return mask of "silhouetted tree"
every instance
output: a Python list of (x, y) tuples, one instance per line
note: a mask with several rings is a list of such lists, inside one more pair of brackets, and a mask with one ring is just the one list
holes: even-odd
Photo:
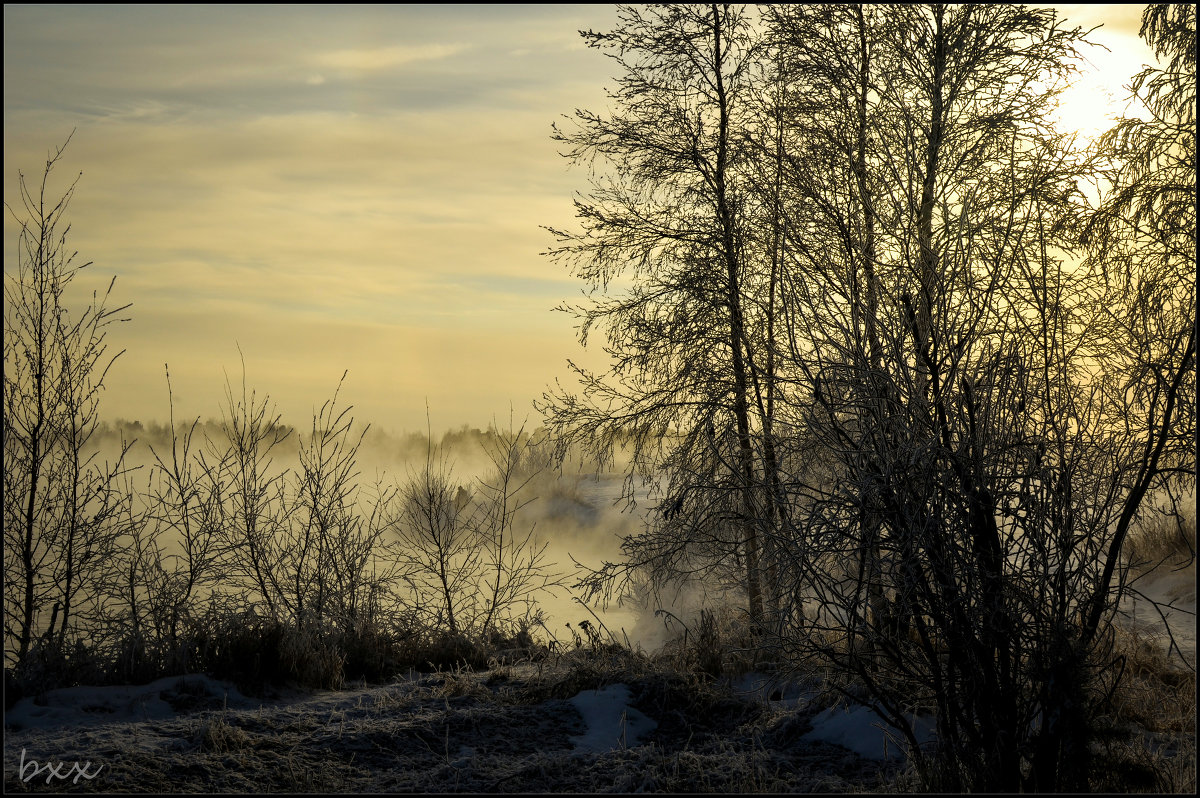
[[(1108, 161), (1106, 192), (1080, 231), (1091, 265), (1106, 277), (1101, 301), (1105, 347), (1103, 387), (1119, 427), (1125, 427), (1129, 457), (1120, 480), (1125, 504), (1107, 556), (1103, 585), (1110, 585), (1128, 532), (1146, 497), (1164, 498), (1172, 514), (1180, 515), (1180, 502), (1195, 491), (1196, 391), (1195, 370), (1196, 334), (1196, 19), (1194, 5), (1153, 4), (1146, 7), (1140, 32), (1165, 67), (1147, 67), (1133, 78), (1132, 90), (1147, 119), (1137, 115), (1123, 119), (1102, 137), (1098, 149)], [(1091, 635), (1097, 634), (1108, 601), (1098, 595), (1086, 621)]]
[(67, 213), (79, 177), (57, 198), (49, 193), (50, 176), (71, 139), (48, 156), (40, 183), (32, 190), (21, 173), (19, 185), (24, 215), (5, 205), (20, 225), (17, 263), (5, 271), (3, 400), (5, 615), (6, 664), (23, 662), (36, 642), (60, 650), (79, 633), (81, 612), (93, 611), (129, 496), (117, 489), (129, 443), (123, 441), (115, 461), (100, 463), (90, 443), (98, 425), (97, 412), (106, 374), (121, 353), (109, 354), (105, 340), (108, 329), (130, 305), (111, 308), (107, 304), (115, 279), (80, 310), (70, 308), (67, 292), (72, 282), (91, 263), (77, 264), (67, 246)]
[[(806, 603), (783, 642), (799, 656), (814, 656), (845, 677), (847, 693), (874, 708), (906, 741), (927, 784), (941, 789), (1087, 789), (1091, 735), (1111, 680), (1111, 623), (1119, 595), (1113, 580), (1125, 529), (1144, 510), (1145, 493), (1195, 466), (1177, 443), (1189, 430), (1177, 414), (1194, 366), (1194, 306), (1166, 288), (1167, 278), (1194, 267), (1194, 223), (1175, 226), (1170, 264), (1139, 263), (1157, 276), (1118, 284), (1100, 256), (1079, 263), (1074, 230), (1089, 213), (1078, 186), (1096, 175), (1096, 163), (1050, 122), (1057, 88), (1069, 77), (1082, 31), (1060, 27), (1052, 11), (1001, 5), (805, 6), (775, 12), (772, 32), (791, 64), (797, 112), (787, 175), (789, 354), (788, 371), (808, 391), (790, 394), (828, 467), (820, 482), (801, 470), (784, 476), (785, 490), (805, 513), (777, 543), (805, 579), (795, 594)], [(910, 713), (924, 707), (937, 716), (938, 742), (923, 750)], [(1178, 197), (1194, 191), (1194, 161), (1177, 172)], [(1134, 334), (1115, 323), (1114, 311), (1155, 334)], [(1151, 297), (1169, 296), (1161, 315)]]
[(610, 33), (582, 32), (586, 43), (608, 54), (620, 66), (611, 114), (576, 111), (574, 130), (555, 129), (555, 139), (568, 147), (563, 154), (576, 164), (606, 164), (593, 170), (591, 191), (575, 203), (581, 231), (552, 230), (558, 242), (549, 254), (589, 285), (589, 301), (567, 309), (579, 316), (581, 344), (594, 326), (603, 329), (613, 364), (606, 376), (575, 367), (583, 392), (556, 392), (540, 405), (553, 432), (564, 442), (575, 441), (603, 459), (617, 441), (632, 433), (633, 458), (626, 486), (631, 493), (634, 476), (667, 479), (663, 510), (679, 505), (678, 511), (653, 518), (645, 533), (625, 540), (626, 564), (607, 564), (585, 582), (593, 592), (608, 594), (618, 577), (642, 569), (658, 582), (737, 568), (751, 619), (763, 615), (759, 518), (762, 503), (755, 445), (760, 425), (753, 416), (753, 371), (748, 333), (749, 287), (754, 284), (746, 225), (750, 151), (743, 131), (751, 118), (756, 62), (754, 29), (743, 7), (671, 5), (620, 8), (620, 25)]

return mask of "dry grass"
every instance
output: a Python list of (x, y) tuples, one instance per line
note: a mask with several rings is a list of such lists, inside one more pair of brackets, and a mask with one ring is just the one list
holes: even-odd
[(1127, 563), (1138, 573), (1146, 572), (1161, 566), (1178, 567), (1195, 559), (1197, 527), (1195, 513), (1179, 517), (1164, 515), (1155, 515), (1137, 526), (1126, 541), (1124, 551)]
[(1196, 786), (1196, 675), (1167, 657), (1161, 646), (1133, 632), (1117, 629), (1114, 649), (1124, 663), (1123, 677), (1112, 696), (1105, 724), (1111, 731), (1100, 740), (1102, 750), (1096, 760), (1098, 766), (1093, 785), (1095, 790), (1118, 792), (1194, 793)]
[(142, 684), (185, 672), (202, 673), (232, 682), (246, 695), (265, 696), (282, 687), (336, 690), (348, 683), (384, 683), (409, 672), (452, 673), (475, 671), (544, 659), (550, 654), (546, 646), (536, 642), (525, 626), (516, 622), (511, 629), (494, 631), (485, 638), (425, 629), (398, 620), (388, 624), (362, 622), (348, 629), (326, 624), (295, 625), (250, 611), (211, 610), (183, 628), (177, 645), (186, 658), (163, 659), (150, 656), (141, 657), (134, 671), (120, 653), (129, 647), (127, 639), (91, 648), (80, 643), (67, 650), (36, 647), (17, 670), (5, 669), (5, 695), (9, 706), (25, 695), (37, 695), (56, 688), (84, 685)]
[(702, 610), (689, 626), (671, 615), (672, 622), (682, 629), (682, 633), (666, 643), (654, 657), (676, 670), (695, 674), (712, 679), (724, 676), (740, 676), (760, 666), (765, 652), (751, 634), (743, 612), (726, 607)]
[[(300, 629), (247, 614), (213, 615), (191, 641), (195, 660), (213, 675), (260, 694), (267, 685), (286, 684), (329, 690), (344, 687), (350, 670), (363, 682), (359, 708), (341, 708), (324, 719), (267, 713), (267, 720), (236, 712), (207, 712), (180, 719), (180, 748), (151, 755), (160, 769), (144, 768), (142, 759), (114, 762), (129, 789), (231, 791), (271, 786), (296, 791), (483, 791), (504, 790), (741, 792), (895, 790), (915, 786), (898, 765), (870, 763), (835, 746), (801, 741), (813, 711), (784, 713), (755, 698), (735, 695), (725, 681), (762, 666), (762, 658), (735, 615), (705, 612), (672, 645), (654, 655), (596, 638), (569, 650), (550, 651), (522, 631), (479, 640), (404, 628)], [(1192, 792), (1196, 782), (1195, 675), (1171, 664), (1152, 640), (1118, 630), (1116, 649), (1124, 658), (1124, 676), (1107, 707), (1097, 745), (1092, 786), (1097, 791)], [(568, 698), (616, 683), (629, 684), (632, 705), (656, 721), (657, 727), (640, 747), (601, 754), (573, 753), (567, 735), (579, 732)], [(373, 683), (408, 674), (390, 687), (366, 690), (367, 673)]]
[[(799, 739), (809, 727), (803, 715), (776, 712), (756, 697), (738, 696), (721, 682), (693, 672), (679, 672), (640, 653), (605, 645), (580, 648), (548, 660), (505, 666), (489, 673), (461, 669), (409, 677), (390, 685), (317, 692), (305, 700), (287, 699), (255, 709), (204, 710), (103, 737), (81, 730), (25, 731), (17, 745), (42, 750), (68, 736), (66, 751), (83, 750), (106, 765), (104, 777), (83, 789), (131, 792), (464, 792), (787, 792), (876, 790), (887, 787), (895, 774), (836, 746)], [(577, 751), (569, 738), (586, 730), (570, 698), (582, 691), (618, 682), (629, 685), (631, 703), (659, 724), (645, 744), (601, 752)], [(27, 788), (16, 781), (6, 767), (6, 789)], [(146, 743), (129, 745), (139, 732)]]
[(213, 715), (202, 721), (198, 725), (195, 737), (195, 741), (201, 751), (209, 753), (226, 753), (243, 750), (249, 746), (250, 740), (247, 734), (239, 727), (230, 725), (226, 719), (227, 715), (223, 714)]

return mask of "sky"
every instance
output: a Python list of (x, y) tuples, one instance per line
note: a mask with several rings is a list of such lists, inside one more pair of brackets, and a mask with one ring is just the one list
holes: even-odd
[[(491, 420), (540, 422), (530, 403), (557, 380), (573, 387), (566, 360), (603, 367), (598, 341), (582, 351), (570, 316), (551, 309), (580, 295), (582, 284), (541, 254), (553, 243), (543, 226), (573, 227), (572, 195), (588, 188), (585, 168), (569, 169), (550, 137), (550, 125), (579, 108), (603, 110), (614, 73), (611, 60), (582, 44), (579, 29), (610, 30), (617, 16), (612, 6), (4, 6), (4, 200), (18, 208), (17, 172), (38, 178), (48, 152), (75, 131), (51, 185), (61, 190), (82, 170), (70, 213), (70, 244), (90, 266), (78, 283), (87, 292), (117, 276), (110, 305), (132, 304), (127, 322), (109, 328), (110, 353), (125, 350), (108, 375), (101, 413), (108, 419), (165, 420), (169, 409), (164, 364), (169, 364), (177, 418), (219, 417), (226, 379), (240, 387), (243, 358), (249, 387), (271, 396), (285, 421), (303, 427), (349, 370), (340, 397), (360, 420), (399, 433), (430, 428), (485, 427)], [(1087, 52), (1097, 71), (1072, 90), (1063, 116), (1092, 133), (1106, 126), (1104, 111), (1121, 108), (1122, 86), (1153, 55), (1137, 37), (1142, 5), (1057, 6), (1083, 28), (1104, 24), (1091, 38), (1109, 49)], [(15, 259), (17, 226), (5, 214), (5, 270)]]

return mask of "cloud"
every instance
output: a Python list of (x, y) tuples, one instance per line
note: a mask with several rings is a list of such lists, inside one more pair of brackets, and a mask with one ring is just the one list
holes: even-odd
[(1061, 4), (1054, 6), (1063, 16), (1069, 24), (1078, 24), (1086, 29), (1101, 24), (1105, 33), (1114, 33), (1137, 39), (1142, 17), (1144, 6), (1139, 4)]
[(445, 59), (468, 49), (468, 45), (461, 43), (450, 44), (429, 44), (409, 46), (401, 45), (387, 47), (342, 49), (315, 54), (314, 62), (320, 66), (352, 72), (371, 72), (389, 69), (415, 62)]
[[(343, 367), (352, 369), (347, 391), (368, 421), (417, 428), (429, 397), (437, 425), (482, 424), (514, 403), (519, 416), (554, 376), (567, 377), (565, 359), (578, 356), (571, 317), (549, 310), (580, 287), (566, 272), (538, 255), (551, 241), (538, 224), (570, 225), (570, 191), (581, 178), (565, 172), (547, 135), (546, 114), (523, 112), (487, 117), (467, 110), (434, 115), (405, 113), (350, 116), (322, 112), (230, 121), (148, 126), (128, 118), (98, 120), (81, 127), (66, 154), (56, 188), (81, 168), (85, 171), (72, 207), (72, 246), (91, 261), (97, 282), (118, 274), (114, 298), (133, 302), (133, 322), (113, 332), (112, 348), (128, 350), (109, 378), (104, 406), (114, 414), (147, 419), (166, 415), (162, 362), (168, 361), (186, 414), (214, 415), (225, 368), (237, 369), (236, 341), (245, 350), (253, 381), (279, 398), (289, 418), (305, 421), (314, 401), (324, 399)], [(45, 155), (45, 126), (7, 139), (9, 161), (32, 172)], [(7, 244), (15, 241), (11, 220), (5, 220)], [(16, 170), (4, 176), (9, 197)]]
[[(78, 128), (52, 187), (61, 190), (81, 168), (84, 172), (71, 212), (71, 246), (95, 264), (76, 286), (86, 293), (116, 273), (115, 302), (132, 302), (132, 322), (112, 329), (111, 350), (127, 350), (106, 380), (105, 414), (146, 419), (166, 416), (163, 362), (169, 362), (181, 415), (216, 413), (226, 368), (236, 379), (240, 343), (253, 383), (277, 397), (288, 418), (301, 424), (348, 367), (347, 394), (367, 421), (421, 428), (428, 398), (436, 425), (482, 424), (514, 404), (518, 417), (578, 352), (570, 317), (549, 310), (579, 288), (566, 272), (539, 255), (551, 242), (539, 225), (571, 225), (570, 195), (584, 178), (566, 169), (548, 132), (555, 115), (603, 103), (604, 59), (592, 53), (562, 57), (562, 44), (612, 12), (563, 7), (450, 9), (440, 7), (294, 8), (106, 7), (102, 9), (5, 6), (5, 199), (15, 199), (16, 168), (35, 174), (50, 148)], [(12, 219), (4, 220), (6, 267), (16, 240)]]

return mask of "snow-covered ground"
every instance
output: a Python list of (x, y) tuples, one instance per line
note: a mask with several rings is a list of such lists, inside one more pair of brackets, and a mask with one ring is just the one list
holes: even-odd
[[(904, 758), (903, 747), (881, 719), (870, 709), (862, 706), (852, 707), (839, 706), (826, 709), (812, 719), (813, 729), (805, 735), (805, 739), (821, 740), (840, 745), (866, 758), (881, 760), (900, 760)], [(936, 742), (935, 719), (929, 715), (910, 718), (922, 744)]]
[[(782, 682), (767, 674), (752, 672), (734, 681), (735, 693), (760, 697), (778, 712), (793, 712), (805, 715), (812, 728), (799, 739), (830, 743), (841, 746), (869, 760), (901, 762), (906, 758), (903, 749), (885, 722), (868, 707), (839, 704), (822, 708), (821, 692), (816, 686)], [(922, 744), (936, 741), (935, 722), (931, 716), (910, 717)]]
[[(414, 792), (867, 791), (893, 788), (908, 764), (881, 720), (865, 708), (834, 705), (818, 683), (785, 681), (757, 672), (716, 686), (655, 668), (606, 670), (580, 650), (546, 662), (517, 665), (479, 673), (410, 674), (385, 685), (354, 684), (337, 691), (278, 690), (262, 697), (244, 695), (234, 685), (199, 675), (161, 679), (148, 685), (62, 689), (19, 701), (5, 716), (4, 783), (6, 791), (241, 792), (269, 790), (345, 792)], [(1178, 576), (1141, 585), (1162, 591), (1162, 599), (1182, 590)], [(932, 719), (919, 717), (916, 724), (926, 740), (933, 740)]]
[(247, 709), (257, 707), (258, 703), (246, 698), (232, 685), (201, 674), (164, 678), (142, 686), (76, 687), (53, 690), (40, 697), (23, 699), (5, 714), (5, 726), (10, 729), (57, 729), (167, 720), (197, 709)]
[(656, 728), (657, 723), (630, 705), (630, 687), (625, 684), (613, 684), (600, 689), (582, 691), (570, 700), (582, 719), (585, 730), (582, 734), (569, 736), (576, 751), (602, 752), (637, 746), (647, 734)]

